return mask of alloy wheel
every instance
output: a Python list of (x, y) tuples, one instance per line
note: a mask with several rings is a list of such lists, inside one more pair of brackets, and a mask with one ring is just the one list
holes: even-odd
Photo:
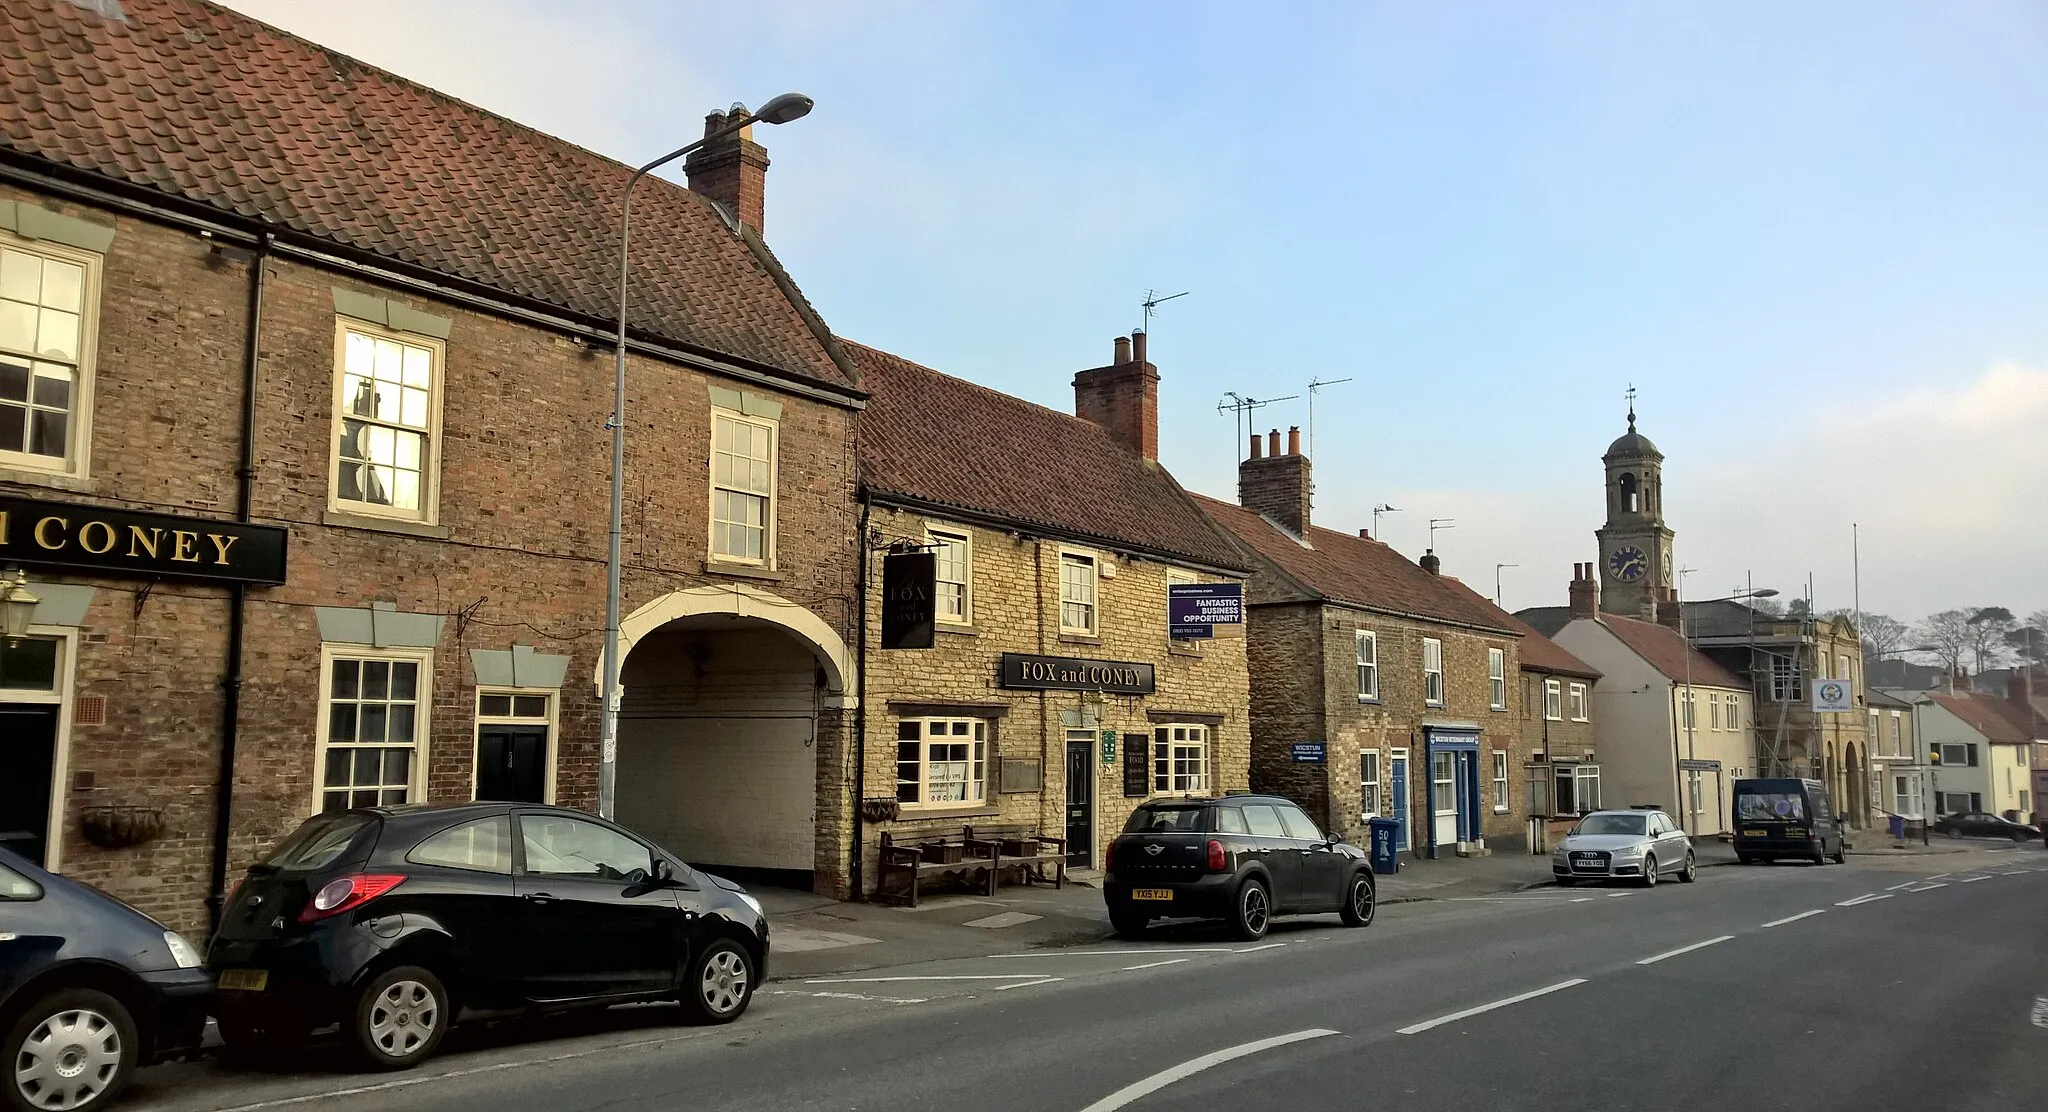
[(1254, 881), (1245, 884), (1240, 895), (1240, 918), (1241, 933), (1252, 938), (1263, 936), (1269, 924), (1271, 912), (1268, 894), (1262, 884)]
[(112, 1018), (92, 1009), (76, 1008), (57, 1011), (32, 1028), (15, 1055), (14, 1081), (18, 1091), (29, 1105), (38, 1109), (71, 1110), (91, 1104), (119, 1078), (123, 1050), (119, 1028)]
[(440, 1007), (433, 991), (419, 981), (402, 979), (394, 981), (377, 994), (367, 1016), (369, 1040), (379, 1051), (395, 1059), (408, 1058), (420, 1052), (434, 1035), (441, 1018)]
[(733, 949), (718, 949), (704, 962), (700, 984), (701, 996), (708, 1011), (718, 1016), (724, 1016), (735, 1012), (746, 1002), (749, 974), (744, 957)]
[(1680, 878), (1684, 883), (1691, 883), (1697, 881), (1697, 866), (1695, 856), (1689, 852), (1686, 856)]
[(1643, 874), (1641, 883), (1646, 887), (1653, 887), (1659, 882), (1658, 866), (1654, 856), (1646, 856), (1643, 865)]
[(1363, 877), (1354, 880), (1351, 903), (1353, 919), (1360, 925), (1370, 925), (1374, 917), (1376, 909), (1376, 895), (1372, 883)]

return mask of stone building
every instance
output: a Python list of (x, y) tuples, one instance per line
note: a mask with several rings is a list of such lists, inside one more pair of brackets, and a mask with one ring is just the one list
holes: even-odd
[[(861, 496), (870, 559), (865, 673), (864, 870), (871, 890), (880, 835), (915, 836), (963, 825), (1025, 824), (1069, 840), (1070, 867), (1099, 866), (1102, 848), (1138, 804), (1153, 796), (1210, 794), (1247, 789), (1250, 730), (1244, 636), (1179, 641), (1169, 636), (1167, 590), (1174, 583), (1242, 583), (1246, 560), (1157, 462), (1157, 369), (1148, 362), (1140, 335), (1116, 341), (1113, 363), (1075, 376), (1077, 417), (1044, 408), (853, 343), (846, 346), (872, 397), (860, 428)], [(935, 630), (931, 648), (883, 648), (881, 639), (881, 562), (889, 551), (929, 551), (936, 555)]]
[[(488, 796), (594, 806), (599, 662), (604, 629), (615, 228), (630, 169), (215, 6), (183, 0), (125, 0), (114, 18), (63, 0), (6, 0), (0, 17), (0, 366), (0, 569), (39, 599), (30, 638), (5, 652), (0, 825), (24, 850), (185, 930), (201, 927), (240, 867), (309, 815), (335, 806)], [(844, 892), (856, 588), (853, 423), (863, 398), (854, 370), (763, 243), (760, 148), (738, 137), (694, 165), (704, 195), (649, 178), (635, 194), (624, 596), (626, 656), (617, 813), (695, 861), (778, 870)]]
[(1433, 553), (1414, 563), (1379, 541), (1315, 526), (1311, 520), (1311, 467), (1291, 429), (1284, 451), (1278, 431), (1252, 441), (1250, 456), (1239, 465), (1239, 506), (1202, 497), (1201, 505), (1256, 558), (1249, 591), (1253, 788), (1292, 797), (1325, 826), (1363, 843), (1365, 817), (1383, 813), (1399, 821), (1401, 849), (1431, 856), (1519, 842), (1527, 820), (1526, 770), (1533, 755), (1525, 722), (1522, 650), (1529, 631), (1455, 580), (1441, 576)]

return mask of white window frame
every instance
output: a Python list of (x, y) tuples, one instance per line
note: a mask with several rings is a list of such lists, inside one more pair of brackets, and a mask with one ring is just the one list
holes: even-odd
[(1681, 729), (1697, 730), (1696, 704), (1696, 690), (1690, 687), (1681, 686), (1678, 690), (1678, 699)]
[(1380, 702), (1379, 677), (1380, 671), (1377, 658), (1377, 632), (1372, 630), (1358, 629), (1354, 631), (1355, 653), (1359, 686), (1358, 701), (1362, 703)]
[(1431, 750), (1429, 771), (1434, 795), (1432, 813), (1437, 818), (1453, 816), (1459, 813), (1456, 753), (1446, 750)]
[[(1095, 553), (1084, 550), (1061, 548), (1058, 553), (1059, 611), (1058, 615), (1059, 631), (1064, 634), (1097, 637), (1100, 624), (1101, 590), (1101, 560)], [(1075, 598), (1069, 599), (1067, 570), (1070, 565), (1087, 567), (1086, 582), (1088, 597), (1085, 601)], [(1083, 625), (1070, 625), (1067, 615), (1068, 605), (1087, 606), (1087, 623)]]
[[(442, 340), (337, 314), (335, 328), (328, 462), (327, 506), (330, 511), (349, 515), (431, 525), (438, 523), (443, 447), (442, 421), (445, 374), (446, 344)], [(420, 472), (420, 508), (413, 510), (344, 498), (340, 496), (341, 461), (341, 436), (348, 419), (364, 419), (347, 412), (346, 380), (347, 337), (351, 333), (428, 350), (431, 362), (427, 422), (423, 430), (401, 425), (392, 426), (424, 434)], [(391, 422), (371, 421), (382, 426)]]
[(1571, 721), (1584, 722), (1589, 721), (1589, 693), (1587, 684), (1575, 682), (1569, 684), (1569, 715)]
[[(1360, 791), (1361, 821), (1377, 816), (1385, 802), (1382, 786), (1381, 753), (1376, 749), (1361, 749), (1359, 754), (1360, 760)], [(1372, 806), (1366, 806), (1366, 796), (1370, 790)]]
[(1854, 687), (1849, 654), (1836, 654), (1836, 670), (1838, 674), (1832, 677), (1839, 680), (1850, 681), (1851, 690), (1853, 695)]
[[(72, 397), (67, 426), (66, 453), (61, 458), (27, 452), (26, 435), (22, 452), (0, 452), (0, 471), (16, 471), (39, 477), (87, 478), (90, 473), (94, 387), (104, 256), (48, 241), (27, 240), (0, 228), (0, 246), (29, 255), (79, 266), (84, 272), (81, 282), (77, 361), (73, 366)], [(33, 361), (56, 362), (19, 351)], [(30, 399), (34, 391), (31, 369)]]
[[(479, 685), (475, 692), (469, 798), (475, 800), (477, 791), (481, 733), (487, 725), (543, 726), (547, 732), (547, 759), (544, 775), (544, 805), (554, 805), (557, 797), (557, 777), (560, 749), (560, 736), (558, 727), (560, 692), (556, 689)], [(541, 716), (525, 716), (514, 713), (503, 715), (489, 715), (483, 711), (483, 699), (488, 696), (542, 697), (546, 700), (545, 713)]]
[(45, 689), (17, 688), (0, 689), (0, 702), (54, 705), (59, 709), (53, 763), (49, 787), (50, 794), (49, 819), (44, 835), (45, 869), (54, 873), (61, 872), (62, 858), (70, 780), (69, 765), (75, 703), (75, 667), (80, 630), (70, 627), (29, 626), (25, 638), (58, 642), (52, 687)]
[(1562, 696), (1562, 683), (1556, 679), (1546, 679), (1544, 683), (1543, 706), (1543, 718), (1548, 721), (1563, 721)]
[(1743, 729), (1742, 710), (1742, 698), (1739, 693), (1729, 692), (1724, 694), (1723, 705), (1723, 715), (1726, 729), (1739, 732)]
[(1699, 770), (1693, 770), (1688, 773), (1689, 779), (1689, 802), (1693, 816), (1700, 816), (1704, 811), (1704, 790), (1703, 786), (1704, 776)]
[(1507, 711), (1506, 654), (1504, 648), (1488, 647), (1488, 671), (1490, 708), (1496, 711)]
[[(1969, 743), (1957, 743), (1943, 742), (1938, 745), (1941, 759), (1935, 763), (1945, 767), (1969, 767), (1968, 754), (1970, 747)], [(1951, 761), (1948, 754), (1951, 749), (1955, 750), (1959, 755), (1959, 759)]]
[(1492, 750), (1491, 755), (1492, 789), (1492, 809), (1495, 814), (1508, 813), (1510, 809), (1508, 752), (1504, 750)]
[(1916, 793), (1912, 790), (1912, 780), (1907, 774), (1894, 774), (1892, 778), (1893, 812), (1899, 815), (1910, 815), (1916, 812), (1914, 797)]
[[(927, 529), (927, 540), (933, 547), (938, 569), (936, 585), (955, 584), (960, 588), (961, 612), (958, 616), (948, 615), (935, 596), (934, 607), (936, 623), (950, 625), (972, 625), (974, 618), (974, 595), (973, 586), (974, 568), (972, 535), (968, 530), (940, 529)], [(956, 543), (960, 550), (960, 579), (953, 580), (945, 578), (946, 551)]]
[[(707, 558), (710, 562), (770, 568), (776, 567), (778, 529), (780, 430), (778, 420), (746, 414), (714, 406), (711, 410), (707, 458)], [(768, 440), (768, 473), (766, 493), (731, 485), (722, 485), (717, 480), (718, 430), (720, 421), (767, 431)], [(759, 558), (722, 552), (719, 547), (720, 521), (717, 515), (718, 498), (722, 491), (741, 496), (764, 499), (762, 554)]]
[[(951, 716), (925, 716), (898, 719), (897, 748), (894, 762), (896, 795), (903, 812), (986, 807), (989, 802), (990, 750), (990, 723), (988, 719)], [(961, 781), (965, 798), (957, 800), (933, 800), (932, 789), (930, 747), (935, 744), (962, 744), (967, 744), (967, 779)], [(907, 725), (918, 726), (916, 801), (902, 800), (902, 788), (905, 783), (901, 747), (912, 740), (902, 737), (902, 728)], [(932, 726), (944, 725), (947, 732), (934, 735)], [(955, 732), (953, 726), (967, 724), (966, 733)], [(973, 773), (977, 766), (982, 770), (978, 780)]]
[(381, 648), (353, 644), (323, 643), (321, 647), (316, 731), (311, 794), (311, 814), (324, 813), (325, 772), (332, 719), (333, 665), (337, 660), (408, 662), (418, 665), (412, 758), (406, 803), (426, 802), (427, 767), (431, 753), (433, 654), (431, 649)]
[[(1560, 813), (1580, 814), (1602, 809), (1600, 766), (1596, 764), (1557, 764), (1553, 766), (1552, 808), (1555, 813), (1560, 794), (1556, 789), (1558, 781), (1568, 781), (1572, 787), (1573, 811)], [(1590, 784), (1594, 798), (1591, 806), (1586, 806), (1585, 793)]]
[(1443, 662), (1443, 643), (1439, 638), (1423, 638), (1422, 643), (1422, 667), (1424, 686), (1425, 705), (1433, 707), (1444, 707), (1447, 694)]
[[(1198, 583), (1200, 579), (1192, 572), (1179, 568), (1167, 567), (1163, 576), (1168, 589), (1170, 606), (1170, 587), (1174, 585), (1188, 585)], [(1201, 652), (1207, 639), (1197, 638), (1168, 638), (1173, 648), (1185, 652)]]
[[(1197, 723), (1161, 723), (1154, 727), (1152, 788), (1154, 795), (1201, 795), (1209, 790), (1211, 764), (1210, 727)], [(1182, 754), (1194, 752), (1199, 771), (1190, 775), (1177, 770)]]

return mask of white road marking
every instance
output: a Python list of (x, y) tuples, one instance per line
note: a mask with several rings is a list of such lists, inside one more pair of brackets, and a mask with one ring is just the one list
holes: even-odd
[(1826, 909), (1815, 909), (1784, 918), (1760, 924), (1760, 929), (1784, 925), (1810, 917), (1825, 913)]
[(1916, 881), (1909, 881), (1904, 883), (1892, 886), (1886, 889), (1886, 891), (1897, 891), (1902, 889), (1908, 888), (1920, 882)]
[(2048, 997), (2037, 997), (2031, 1013), (2031, 1021), (2036, 1027), (2048, 1028)]
[(1561, 897), (1553, 896), (1496, 896), (1492, 897), (1452, 897), (1440, 902), (1561, 902)]
[(1061, 981), (1065, 978), (1055, 977), (1045, 977), (1039, 979), (997, 986), (993, 991), (1004, 991), (1017, 988), (1028, 987)]
[(1287, 942), (1269, 942), (1263, 944), (1235, 950), (1232, 952), (1240, 954), (1251, 953), (1287, 946)]
[(1677, 956), (1733, 939), (1734, 935), (1724, 935), (1639, 960), (1634, 964), (1641, 965), (1650, 965)]
[(767, 990), (766, 994), (773, 995), (829, 999), (838, 999), (868, 1002), (882, 1002), (896, 1004), (918, 1004), (928, 1002), (928, 998), (900, 998), (839, 991), (822, 991), (807, 992), (795, 990)]
[(1186, 958), (1176, 958), (1123, 967), (1121, 971), (1134, 971), (1184, 963), (1190, 960)]
[(1991, 879), (1989, 875), (1981, 875), (1980, 876), (1962, 877), (1960, 883), (1971, 883)]
[(1582, 978), (1575, 978), (1536, 990), (1444, 1016), (1397, 1030), (1400, 1034), (1408, 1035), (1420, 1033), (1436, 1027), (1569, 988), (1587, 982)]
[(1927, 884), (1907, 890), (1909, 894), (1916, 894), (1934, 890), (1939, 888), (1948, 886), (1947, 882), (1938, 882)]
[(1948, 873), (1942, 873), (1933, 875), (1927, 878), (1929, 880), (1942, 880), (1950, 877), (1954, 874)]
[(805, 980), (804, 984), (840, 984), (863, 983), (916, 982), (1011, 980), (1043, 978), (1049, 975), (1041, 973), (1019, 973), (1002, 975), (932, 975), (837, 978)]
[(1617, 892), (1609, 893), (1608, 898), (1621, 898), (1633, 895), (1633, 892), (1621, 891), (1623, 892)]
[(1594, 897), (1579, 897), (1571, 900), (1570, 902), (1575, 903), (1594, 902)]
[(1835, 906), (1842, 907), (1852, 907), (1895, 897), (1889, 893), (1869, 893), (1862, 896), (1844, 901), (1838, 901)]
[(1338, 1034), (1336, 1030), (1318, 1028), (1305, 1030), (1234, 1046), (1195, 1058), (1153, 1075), (1117, 1091), (1087, 1107), (1082, 1112), (1112, 1112), (1181, 1080), (1225, 1062), (1289, 1044)]
[(1239, 951), (1230, 947), (1201, 948), (1173, 946), (1169, 947), (1137, 948), (1083, 951), (1063, 950), (1052, 953), (1045, 951), (1036, 951), (990, 955), (993, 959), (1042, 959), (1052, 957), (1097, 956), (1125, 956), (1164, 953), (1193, 954), (1202, 953), (1234, 953)]

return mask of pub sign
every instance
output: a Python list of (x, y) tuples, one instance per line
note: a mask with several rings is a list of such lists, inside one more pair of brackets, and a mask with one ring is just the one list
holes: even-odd
[(936, 554), (928, 551), (890, 553), (884, 557), (881, 649), (928, 649), (934, 646), (936, 611)]
[(288, 530), (279, 527), (110, 508), (88, 504), (0, 496), (0, 565), (24, 565), (133, 578), (172, 578), (276, 585), (285, 582)]

